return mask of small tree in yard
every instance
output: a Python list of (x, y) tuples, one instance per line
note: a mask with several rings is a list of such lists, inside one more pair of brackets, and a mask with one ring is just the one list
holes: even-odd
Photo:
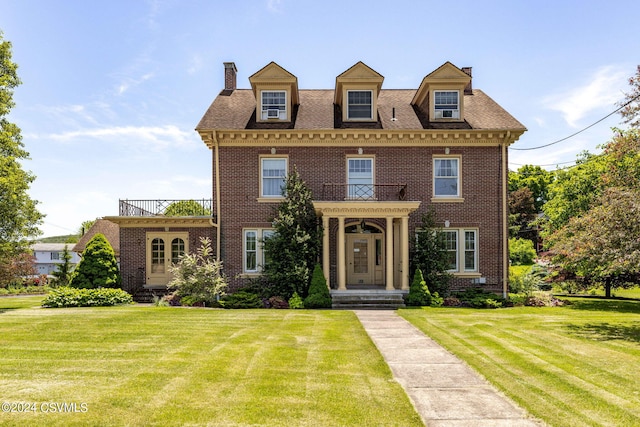
[(304, 300), (304, 308), (332, 308), (332, 301), (330, 293), (325, 280), (324, 274), (320, 265), (316, 264), (314, 268), (311, 284), (309, 288), (309, 295)]
[(321, 243), (322, 230), (318, 225), (317, 217), (312, 202), (312, 193), (295, 169), (286, 179), (283, 194), (285, 198), (277, 209), (276, 216), (272, 222), (275, 232), (272, 236), (264, 239), (264, 249), (268, 255), (269, 259), (263, 270), (275, 295), (288, 299), (296, 292), (303, 298), (307, 297), (313, 269), (317, 261)]
[(432, 298), (431, 294), (423, 277), (422, 271), (420, 269), (416, 269), (410, 289), (408, 294), (405, 299), (405, 303), (410, 306), (430, 306)]
[(212, 306), (216, 304), (219, 297), (223, 296), (228, 285), (226, 277), (222, 273), (222, 262), (217, 260), (213, 256), (213, 251), (211, 247), (211, 240), (208, 238), (200, 238), (201, 245), (195, 254), (186, 254), (181, 257), (178, 263), (169, 267), (169, 272), (172, 273), (173, 277), (167, 286), (170, 290), (174, 290), (176, 294), (183, 299), (188, 299), (191, 304), (203, 303), (205, 305)]
[(72, 257), (66, 244), (62, 253), (62, 258), (63, 262), (57, 265), (55, 270), (52, 274), (55, 278), (55, 286), (68, 286), (71, 279), (73, 266), (71, 265), (70, 261)]
[(412, 271), (421, 270), (428, 287), (431, 293), (437, 293), (441, 296), (447, 296), (449, 291), (450, 281), (452, 276), (448, 272), (450, 260), (445, 246), (444, 235), (436, 225), (435, 212), (431, 210), (422, 216), (422, 221), (419, 231), (414, 241), (412, 260)]
[(119, 288), (121, 285), (121, 279), (117, 263), (113, 249), (103, 234), (97, 233), (88, 243), (82, 254), (82, 258), (71, 276), (69, 286), (75, 288)]

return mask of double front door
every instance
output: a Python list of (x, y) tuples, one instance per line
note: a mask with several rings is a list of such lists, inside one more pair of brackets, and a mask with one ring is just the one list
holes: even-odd
[(384, 285), (384, 253), (383, 234), (365, 234), (355, 233), (346, 235), (347, 279), (347, 286), (360, 285)]

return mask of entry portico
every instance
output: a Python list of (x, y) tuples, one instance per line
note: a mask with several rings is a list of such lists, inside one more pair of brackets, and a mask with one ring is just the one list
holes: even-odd
[[(384, 219), (384, 228), (381, 232), (383, 238), (376, 242), (376, 249), (384, 260), (384, 282), (386, 291), (393, 291), (398, 284), (400, 289), (409, 290), (409, 215), (420, 207), (420, 201), (313, 201), (317, 215), (322, 217), (323, 229), (323, 249), (322, 260), (323, 272), (329, 287), (331, 274), (330, 220), (336, 218), (338, 223), (335, 249), (336, 253), (336, 273), (338, 290), (347, 290), (347, 260), (349, 259), (350, 268), (357, 268), (359, 256), (347, 256), (347, 240), (346, 228), (353, 223), (357, 224), (362, 232), (364, 228), (359, 225), (360, 220), (364, 226), (368, 221)], [(363, 239), (356, 240), (350, 239), (357, 244), (349, 246), (349, 250), (358, 254), (362, 251), (370, 250), (367, 245), (367, 241)], [(368, 259), (377, 259), (382, 265), (382, 260), (376, 256)], [(367, 263), (366, 257), (362, 262)]]

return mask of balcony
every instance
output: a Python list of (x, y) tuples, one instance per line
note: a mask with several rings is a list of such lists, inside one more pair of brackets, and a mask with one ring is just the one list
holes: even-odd
[(406, 195), (407, 185), (398, 183), (392, 184), (362, 184), (324, 183), (321, 198), (322, 201), (406, 201)]
[(211, 199), (155, 200), (126, 200), (119, 200), (119, 216), (181, 216), (202, 216), (213, 217), (213, 204)]

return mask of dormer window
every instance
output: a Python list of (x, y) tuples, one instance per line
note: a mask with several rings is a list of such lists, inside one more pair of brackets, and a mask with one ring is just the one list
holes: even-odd
[(261, 94), (262, 99), (261, 110), (261, 120), (267, 120), (272, 119), (283, 120), (287, 120), (286, 101), (286, 91), (262, 91)]
[(459, 96), (459, 91), (434, 91), (434, 111), (436, 119), (460, 119)]
[(347, 114), (348, 120), (373, 120), (373, 108), (372, 97), (373, 99), (372, 91), (368, 90), (360, 91), (351, 90), (347, 92), (348, 101), (347, 106)]

